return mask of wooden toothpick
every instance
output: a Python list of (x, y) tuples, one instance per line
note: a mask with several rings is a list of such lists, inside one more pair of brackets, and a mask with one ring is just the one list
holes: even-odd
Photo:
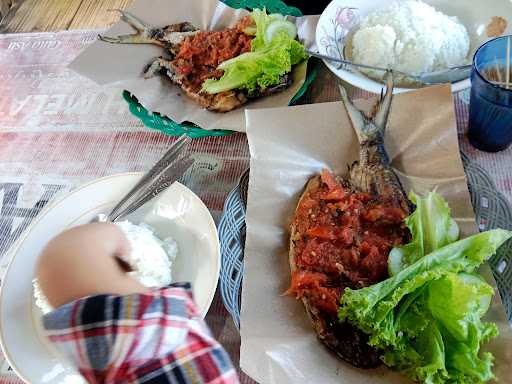
[(492, 84), (504, 87), (508, 86), (507, 85), (507, 83), (506, 82), (494, 81), (490, 80), (490, 84), (491, 82)]
[(499, 83), (502, 83), (501, 71), (497, 60), (496, 55), (494, 61), (495, 65), (495, 69), (497, 74), (497, 79)]
[(510, 63), (511, 45), (511, 41), (510, 36), (508, 36), (507, 41), (506, 63), (506, 88), (509, 89), (510, 75)]

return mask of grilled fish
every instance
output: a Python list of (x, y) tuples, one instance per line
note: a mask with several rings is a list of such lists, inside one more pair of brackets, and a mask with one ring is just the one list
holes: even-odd
[(222, 31), (201, 31), (190, 23), (186, 22), (174, 24), (161, 28), (157, 28), (150, 26), (129, 12), (119, 10), (122, 19), (136, 30), (135, 34), (123, 35), (115, 37), (99, 36), (100, 40), (110, 43), (121, 44), (153, 44), (164, 48), (166, 55), (157, 58), (147, 66), (144, 72), (144, 77), (149, 78), (157, 74), (163, 74), (182, 89), (187, 96), (206, 109), (217, 112), (228, 112), (244, 104), (252, 99), (282, 91), (291, 84), (291, 78), (287, 74), (281, 77), (280, 83), (272, 87), (250, 93), (240, 90), (233, 90), (212, 94), (201, 91), (202, 83), (209, 78), (221, 78), (223, 71), (216, 69), (220, 63), (246, 52), (250, 51), (250, 43), (253, 37), (244, 33), (244, 29), (254, 24), (250, 16), (243, 17), (233, 28), (228, 28)]
[(359, 368), (371, 368), (380, 365), (379, 353), (367, 344), (368, 336), (347, 323), (340, 323), (337, 316), (339, 300), (346, 286), (355, 289), (370, 285), (387, 278), (387, 257), (393, 246), (404, 244), (409, 240), (410, 234), (403, 221), (411, 210), (411, 205), (398, 178), (391, 168), (384, 146), (384, 133), (391, 107), (393, 95), (393, 78), (390, 72), (387, 77), (387, 90), (369, 118), (355, 107), (349, 99), (344, 88), (340, 87), (342, 100), (360, 144), (359, 159), (348, 167), (348, 177), (344, 179), (323, 171), (321, 175), (313, 177), (307, 184), (296, 209), (291, 226), (289, 259), (292, 275), (292, 282), (288, 293), (302, 300), (320, 341), (344, 360)]

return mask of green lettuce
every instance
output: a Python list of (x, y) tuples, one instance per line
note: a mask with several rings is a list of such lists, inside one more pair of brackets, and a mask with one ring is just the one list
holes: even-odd
[(405, 310), (402, 304), (394, 321), (399, 338), (394, 346), (383, 348), (383, 360), (386, 365), (402, 371), (414, 380), (427, 383), (482, 383), (494, 378), (492, 371), (493, 357), (489, 352), (480, 353), (480, 345), (498, 334), (495, 324), (481, 321), (481, 318), (489, 307), (493, 289), (477, 275), (449, 273), (444, 277), (427, 284), (413, 300), (409, 299)]
[[(512, 236), (512, 232), (498, 229), (477, 234), (454, 242), (454, 233), (447, 234), (453, 226), (448, 219), (450, 210), (442, 198), (430, 194), (423, 198), (412, 195), (416, 205), (421, 211), (407, 219), (407, 223), (413, 234), (412, 242), (402, 247), (404, 260), (393, 276), (377, 284), (358, 290), (346, 289), (342, 297), (339, 312), (340, 321), (348, 321), (369, 335), (369, 344), (380, 350), (385, 364), (404, 373), (414, 380), (426, 383), (483, 383), (494, 378), (492, 371), (493, 359), (491, 354), (480, 350), (482, 344), (497, 336), (498, 332), (496, 325), (482, 320), (490, 305), (494, 289), (477, 274), (478, 267), (496, 252), (499, 247)], [(443, 227), (445, 232), (434, 229), (433, 223)]]
[(274, 35), (270, 42), (265, 42), (265, 30), (274, 19), (263, 10), (256, 9), (251, 13), (256, 25), (256, 32), (255, 37), (251, 43), (251, 51), (221, 63), (218, 68), (225, 72), (220, 79), (206, 79), (201, 87), (203, 91), (213, 94), (234, 89), (244, 89), (250, 94), (279, 84), (283, 75), (290, 72), (293, 65), (297, 64), (307, 58), (304, 46), (295, 39), (290, 37), (286, 31), (280, 31)]
[(430, 192), (424, 197), (419, 197), (413, 191), (409, 195), (409, 200), (417, 206), (414, 211), (405, 221), (412, 235), (412, 241), (404, 246), (400, 247), (395, 247), (391, 252), (389, 256), (388, 268), (390, 275), (394, 275), (400, 270), (432, 251), (457, 240), (459, 236), (459, 230), (458, 226), (451, 216), (450, 208), (444, 199), (437, 192)]
[(463, 340), (467, 339), (470, 325), (474, 315), (480, 318), (486, 313), (490, 305), (493, 293), (493, 288), (486, 283), (479, 275), (458, 273), (460, 274), (450, 274), (441, 279), (432, 282), (429, 286), (428, 306), (434, 318), (438, 321), (458, 340)]
[(255, 36), (251, 43), (251, 51), (258, 51), (265, 47), (266, 43), (265, 42), (265, 33), (267, 28), (274, 19), (266, 13), (266, 10), (254, 9), (251, 13), (251, 17), (252, 17), (256, 26), (256, 31)]

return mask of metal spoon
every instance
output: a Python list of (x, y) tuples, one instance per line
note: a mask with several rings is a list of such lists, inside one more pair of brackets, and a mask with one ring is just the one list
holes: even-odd
[[(466, 65), (451, 67), (446, 69), (433, 72), (426, 72), (415, 75), (393, 69), (394, 73), (414, 80), (426, 85), (457, 82), (465, 79), (470, 76), (472, 65)], [(328, 56), (307, 50), (306, 52), (310, 55), (318, 58), (343, 64), (343, 65), (352, 67), (369, 69), (386, 72), (389, 68), (378, 67), (362, 64), (354, 63), (350, 61)]]
[(170, 148), (164, 155), (140, 180), (119, 202), (108, 214), (102, 213), (98, 214), (91, 222), (113, 222), (133, 212), (155, 197), (167, 188), (186, 172), (195, 161), (187, 155), (181, 157), (179, 156), (192, 140), (187, 135), (182, 135), (172, 144)]

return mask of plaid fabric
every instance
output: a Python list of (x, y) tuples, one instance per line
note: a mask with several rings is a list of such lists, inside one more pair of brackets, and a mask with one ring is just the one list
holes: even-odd
[(237, 375), (227, 354), (220, 344), (213, 338), (207, 326), (200, 315), (193, 300), (189, 284), (173, 284), (168, 287), (153, 291), (149, 294), (137, 294), (124, 296), (102, 295), (87, 297), (65, 305), (43, 317), (45, 331), (51, 342), (72, 361), (87, 381), (93, 383), (238, 383)]

